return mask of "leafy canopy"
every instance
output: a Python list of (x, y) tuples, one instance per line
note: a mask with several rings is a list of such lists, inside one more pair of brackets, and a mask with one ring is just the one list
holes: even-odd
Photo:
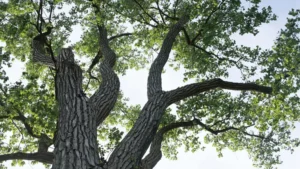
[[(162, 120), (161, 127), (176, 121), (190, 121), (196, 118), (201, 120), (207, 127), (197, 126), (172, 130), (166, 134), (162, 148), (165, 156), (176, 160), (177, 147), (184, 145), (187, 151), (195, 151), (200, 148), (204, 148), (202, 142), (211, 143), (222, 157), (222, 150), (228, 148), (234, 151), (241, 150), (247, 150), (257, 166), (269, 166), (280, 163), (278, 156), (280, 150), (284, 149), (291, 150), (300, 144), (298, 138), (291, 138), (291, 131), (294, 127), (294, 122), (299, 121), (299, 87), (300, 59), (299, 32), (300, 10), (291, 10), (285, 29), (281, 30), (272, 48), (264, 50), (258, 46), (253, 48), (237, 44), (231, 36), (237, 33), (241, 35), (250, 34), (256, 35), (261, 24), (268, 23), (276, 19), (270, 7), (259, 7), (260, 0), (247, 0), (243, 3), (239, 0), (200, 0), (196, 1), (184, 0), (169, 1), (165, 0), (150, 0), (146, 1), (130, 0), (116, 0), (112, 1), (100, 0), (46, 0), (42, 2), (44, 20), (43, 24), (37, 22), (40, 1), (9, 0), (0, 2), (0, 40), (5, 44), (1, 46), (0, 59), (0, 153), (5, 154), (15, 152), (35, 152), (37, 148), (37, 139), (31, 136), (45, 134), (52, 138), (55, 131), (58, 114), (55, 100), (54, 83), (54, 73), (49, 68), (31, 63), (31, 41), (34, 36), (50, 27), (54, 28), (49, 38), (56, 55), (64, 45), (72, 45), (79, 58), (78, 62), (85, 71), (85, 77), (84, 84), (88, 94), (96, 89), (102, 79), (96, 65), (89, 74), (88, 69), (99, 49), (96, 22), (105, 22), (110, 37), (127, 32), (131, 35), (116, 38), (110, 41), (110, 45), (118, 55), (118, 60), (114, 70), (120, 75), (124, 75), (128, 69), (139, 69), (150, 63), (160, 47), (168, 29), (184, 12), (189, 11), (191, 20), (177, 38), (173, 48), (173, 57), (169, 62), (170, 66), (177, 70), (181, 67), (185, 68), (184, 80), (190, 80), (201, 81), (217, 77), (228, 78), (228, 68), (235, 68), (240, 70), (243, 80), (255, 79), (256, 83), (272, 86), (273, 94), (269, 95), (247, 92), (242, 92), (236, 96), (232, 96), (229, 92), (221, 90), (206, 92), (185, 100), (176, 105), (176, 111), (168, 109)], [(141, 105), (129, 105), (128, 99), (120, 95), (119, 100), (110, 116), (99, 129), (99, 139), (101, 143), (101, 152), (106, 155), (118, 144), (125, 132), (131, 128), (141, 109)], [(19, 82), (11, 83), (5, 69), (18, 61), (22, 62), (26, 65)], [(69, 41), (71, 33), (78, 34), (78, 28), (83, 31), (79, 41), (75, 43)], [(92, 4), (102, 5), (104, 10), (96, 17)], [(21, 161), (15, 160), (13, 164), (25, 164)], [(27, 130), (25, 123), (32, 127), (32, 131)], [(217, 135), (206, 127), (216, 131), (220, 131)], [(232, 128), (238, 128), (243, 130), (236, 130)], [(100, 80), (95, 80), (92, 76)]]

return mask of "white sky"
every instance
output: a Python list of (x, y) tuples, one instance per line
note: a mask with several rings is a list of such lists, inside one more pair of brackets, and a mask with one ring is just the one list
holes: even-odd
[[(223, 153), (223, 157), (219, 159), (213, 147), (206, 145), (205, 151), (198, 151), (194, 153), (187, 153), (180, 149), (178, 156), (178, 160), (173, 161), (163, 158), (154, 169), (180, 169), (184, 168), (193, 169), (224, 169), (228, 168), (233, 169), (254, 169), (252, 162), (245, 151), (237, 152), (233, 152), (226, 149)], [(271, 5), (274, 11), (279, 17), (277, 21), (264, 25), (260, 27), (260, 33), (255, 37), (248, 35), (242, 37), (238, 36), (234, 36), (238, 43), (250, 46), (255, 46), (257, 45), (263, 48), (270, 48), (273, 44), (274, 41), (277, 36), (279, 30), (284, 27), (289, 10), (293, 8), (300, 9), (300, 0), (264, 0), (262, 4), (264, 5)], [(143, 105), (146, 101), (147, 98), (146, 91), (147, 76), (148, 74), (147, 70), (136, 71), (128, 71), (126, 76), (120, 78), (121, 84), (121, 88), (126, 97), (130, 98), (130, 104), (139, 104)], [(183, 70), (176, 72), (170, 69), (167, 69), (167, 73), (163, 74), (163, 89), (168, 90), (176, 88), (185, 84), (182, 82), (183, 76)], [(299, 169), (300, 149), (298, 147), (292, 155), (290, 152), (282, 152), (281, 157), (283, 164), (279, 165), (277, 169)], [(20, 70), (21, 64), (15, 64), (9, 73), (8, 71), (9, 76), (16, 80), (19, 78), (15, 75), (22, 72)], [(12, 169), (42, 169), (43, 165), (32, 165), (27, 163), (24, 167), (8, 167)], [(228, 80), (237, 81), (241, 80), (238, 73), (230, 70), (230, 75)], [(293, 132), (293, 136), (300, 138), (300, 124), (298, 128)], [(76, 35), (72, 35), (72, 40), (77, 40), (79, 36), (77, 31)], [(10, 166), (10, 162), (6, 162), (7, 166)]]

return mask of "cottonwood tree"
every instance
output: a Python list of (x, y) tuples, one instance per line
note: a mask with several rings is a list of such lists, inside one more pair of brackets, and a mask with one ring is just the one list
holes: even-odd
[[(27, 0), (11, 0), (0, 2), (0, 38), (4, 45), (1, 52), (0, 119), (0, 161), (13, 160), (12, 164), (24, 165), (24, 160), (40, 162), (53, 169), (83, 169), (87, 168), (112, 169), (153, 168), (159, 161), (163, 154), (170, 158), (176, 158), (176, 147), (184, 146), (189, 152), (202, 148), (202, 142), (213, 144), (221, 157), (223, 149), (228, 148), (234, 151), (246, 149), (256, 165), (268, 168), (280, 163), (278, 156), (281, 149), (290, 150), (299, 145), (299, 139), (291, 137), (291, 131), (299, 117), (299, 98), (297, 93), (299, 89), (299, 10), (292, 10), (285, 29), (281, 31), (272, 49), (263, 50), (259, 47), (253, 48), (236, 44), (232, 38), (232, 34), (258, 34), (258, 26), (276, 19), (270, 7), (259, 8), (260, 1), (247, 0), (245, 6), (238, 0), (201, 0), (197, 1), (179, 0), (170, 1), (160, 0), (118, 0), (114, 1), (96, 0)], [(127, 104), (127, 100), (120, 91), (120, 82), (118, 76), (125, 74), (128, 69), (138, 69), (150, 64), (147, 83), (147, 92), (148, 100), (143, 106)], [(168, 91), (162, 89), (162, 74), (167, 63), (176, 70), (182, 67), (186, 70), (184, 80), (195, 79), (194, 83)], [(10, 82), (3, 67), (9, 66), (20, 59), (26, 65), (19, 82)], [(243, 82), (230, 82), (225, 80), (228, 76), (228, 67), (240, 70)], [(62, 47), (68, 42), (69, 34), (75, 31), (75, 36), (79, 34), (77, 26), (81, 26), (83, 33), (79, 41), (67, 48)], [(233, 97), (227, 90), (242, 91)], [(169, 105), (176, 104), (176, 110), (171, 111)], [(82, 59), (76, 60), (75, 55)]]

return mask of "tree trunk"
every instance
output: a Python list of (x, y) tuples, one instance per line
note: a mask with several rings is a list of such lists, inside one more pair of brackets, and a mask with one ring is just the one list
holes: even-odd
[(162, 117), (165, 111), (168, 106), (167, 98), (165, 93), (161, 93), (154, 97), (153, 97), (146, 103), (133, 127), (130, 131), (116, 148), (113, 152), (108, 162), (108, 169), (122, 169), (141, 168), (141, 160), (152, 141), (155, 135), (159, 125)]
[(74, 55), (71, 49), (63, 49), (63, 50), (58, 57), (58, 61), (56, 66), (57, 72), (55, 82), (57, 99), (59, 106), (59, 118), (57, 126), (58, 130), (55, 137), (54, 159), (52, 169), (86, 169), (90, 168), (97, 169), (101, 169), (98, 152), (97, 137), (96, 114), (91, 109), (87, 98), (82, 90), (82, 71), (79, 66), (74, 63)]

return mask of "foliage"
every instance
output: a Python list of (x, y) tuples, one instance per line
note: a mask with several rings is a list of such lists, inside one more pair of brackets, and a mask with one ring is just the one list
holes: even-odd
[[(27, 118), (25, 122), (32, 127), (34, 136), (44, 134), (52, 138), (56, 128), (56, 122), (58, 115), (53, 82), (54, 75), (51, 69), (32, 63), (31, 49), (30, 45), (33, 37), (50, 26), (54, 27), (53, 31), (49, 37), (56, 56), (63, 45), (71, 45), (75, 50), (81, 65), (85, 72), (85, 85), (88, 95), (95, 91), (102, 78), (96, 65), (91, 74), (100, 80), (93, 80), (87, 71), (90, 64), (98, 51), (98, 35), (96, 22), (105, 22), (110, 37), (127, 32), (132, 32), (131, 36), (124, 36), (111, 40), (110, 44), (117, 54), (118, 60), (114, 70), (120, 75), (124, 75), (128, 69), (140, 69), (152, 62), (153, 57), (159, 50), (170, 25), (175, 23), (179, 16), (189, 10), (191, 20), (177, 38), (173, 48), (174, 58), (169, 63), (175, 70), (181, 66), (186, 69), (184, 80), (194, 79), (199, 82), (216, 77), (228, 77), (228, 68), (236, 68), (241, 71), (243, 80), (256, 79), (255, 83), (273, 86), (273, 95), (267, 95), (250, 92), (241, 92), (238, 96), (233, 96), (228, 92), (220, 90), (206, 92), (184, 100), (176, 105), (176, 112), (168, 109), (163, 117), (160, 128), (177, 121), (191, 121), (196, 118), (200, 120), (213, 130), (220, 130), (232, 127), (242, 130), (231, 129), (216, 134), (199, 125), (186, 128), (179, 128), (166, 133), (162, 150), (168, 158), (176, 159), (177, 148), (184, 145), (187, 151), (195, 151), (203, 147), (203, 143), (211, 143), (222, 157), (223, 149), (228, 148), (234, 151), (247, 150), (257, 166), (263, 166), (267, 168), (280, 163), (278, 156), (279, 151), (283, 149), (292, 150), (300, 144), (299, 138), (291, 138), (291, 131), (300, 117), (299, 108), (300, 59), (299, 32), (300, 10), (291, 10), (285, 29), (282, 29), (272, 49), (263, 50), (259, 47), (253, 48), (236, 44), (231, 35), (238, 33), (242, 35), (249, 34), (257, 35), (260, 24), (268, 23), (276, 19), (270, 7), (261, 8), (258, 0), (247, 0), (250, 6), (245, 7), (240, 0), (221, 1), (217, 0), (179, 1), (169, 1), (165, 0), (157, 1), (119, 0), (111, 1), (89, 0), (48, 0), (44, 1), (43, 8), (46, 16), (52, 15), (38, 31), (37, 23), (39, 1), (8, 0), (0, 2), (0, 41), (6, 43), (0, 49), (0, 153), (4, 154), (16, 152), (35, 152), (37, 148), (37, 138), (33, 138), (22, 121), (18, 119), (21, 115)], [(99, 129), (98, 139), (104, 142), (100, 148), (106, 156), (120, 141), (124, 135), (133, 125), (138, 116), (141, 109), (141, 105), (128, 105), (128, 99), (121, 94), (113, 111), (109, 117)], [(22, 61), (26, 66), (20, 81), (10, 83), (4, 68), (18, 61)], [(80, 27), (83, 31), (80, 41), (74, 43), (70, 43), (69, 37), (72, 32)], [(103, 5), (105, 10), (100, 12), (100, 16), (95, 16), (93, 3)], [(261, 74), (260, 79), (256, 78), (255, 74)], [(24, 161), (13, 161), (21, 165)]]

